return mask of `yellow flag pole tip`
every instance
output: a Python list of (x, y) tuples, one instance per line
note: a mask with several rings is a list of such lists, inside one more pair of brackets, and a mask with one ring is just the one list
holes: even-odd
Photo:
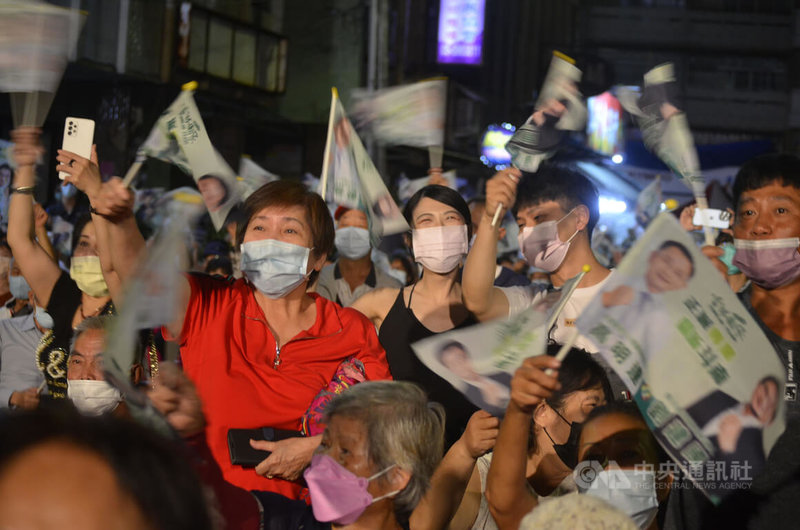
[(553, 56), (564, 60), (574, 65), (576, 61), (572, 58), (563, 53), (556, 50), (553, 51)]
[(678, 201), (674, 199), (667, 199), (664, 203), (666, 209), (668, 210), (672, 210), (676, 209), (679, 205)]
[(188, 193), (180, 192), (174, 195), (174, 199), (177, 201), (190, 204), (202, 204), (203, 201), (201, 196), (196, 195)]
[(191, 81), (182, 85), (181, 89), (184, 91), (196, 91), (198, 84), (196, 81)]
[(331, 90), (334, 97), (339, 98), (338, 91), (336, 87), (331, 87)]
[(588, 273), (591, 269), (590, 265), (586, 264), (584, 266), (583, 264), (582, 270), (584, 273)]

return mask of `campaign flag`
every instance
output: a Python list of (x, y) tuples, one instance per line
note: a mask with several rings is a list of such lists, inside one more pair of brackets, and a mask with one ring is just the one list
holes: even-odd
[(391, 87), (374, 91), (359, 89), (352, 92), (353, 105), (351, 114), (359, 130), (363, 128), (369, 130), (377, 140), (387, 144), (395, 144), (422, 147), (442, 146), (444, 142), (444, 132), (446, 116), (446, 102), (447, 80), (443, 78), (437, 78), (400, 86)]
[(533, 306), (507, 319), (497, 320), (439, 334), (412, 344), (415, 354), (428, 368), (448, 382), (476, 406), (498, 417), (503, 417), (510, 398), (510, 385), (513, 374), (526, 358), (539, 355), (545, 351), (547, 343), (546, 314), (538, 307)]
[(575, 276), (569, 279), (558, 289), (552, 289), (548, 291), (541, 297), (535, 300), (534, 304), (539, 311), (544, 311), (547, 317), (546, 328), (548, 331), (554, 326), (558, 318), (578, 285), (585, 275), (590, 269), (589, 265), (584, 265), (581, 271)]
[(784, 388), (785, 370), (765, 334), (721, 276), (671, 214), (665, 213), (658, 216), (577, 320), (577, 329), (593, 341), (605, 359), (624, 381), (656, 438), (673, 460), (715, 503), (736, 489), (749, 489), (752, 479), (764, 468), (767, 455), (784, 428)]
[(369, 156), (346, 114), (335, 87), (332, 91), (331, 109), (320, 186), (320, 193), (328, 202), (360, 209), (366, 212), (373, 243), (377, 243), (380, 237), (410, 230), (408, 225)]
[(67, 64), (74, 54), (79, 36), (86, 14), (78, 10), (60, 7), (38, 0), (4, 0), (0, 5), (0, 91), (10, 93), (13, 122), (15, 126), (42, 126)]
[(662, 201), (662, 193), (660, 176), (656, 176), (656, 178), (643, 189), (638, 195), (636, 203), (636, 219), (642, 226), (646, 226), (659, 214)]
[(171, 135), (167, 125), (169, 113), (171, 112), (172, 104), (160, 117), (151, 130), (145, 141), (140, 147), (137, 152), (137, 162), (143, 162), (148, 157), (157, 159), (176, 166), (182, 171), (187, 174), (192, 175), (192, 170), (188, 160), (179, 145), (176, 139)]
[(580, 273), (566, 282), (561, 289), (551, 291), (540, 297), (528, 308), (504, 320), (497, 320), (438, 334), (411, 345), (418, 357), (427, 367), (465, 395), (472, 403), (498, 417), (503, 417), (510, 395), (510, 384), (513, 374), (526, 358), (543, 354), (547, 346), (549, 331), (580, 281), (589, 269), (585, 267)]
[(302, 182), (307, 189), (315, 192), (323, 196), (321, 189), (321, 183), (320, 179), (316, 177), (312, 174), (308, 172), (305, 172), (302, 178)]
[(236, 175), (211, 143), (201, 116), (194, 100), (191, 84), (187, 84), (173, 103), (162, 113), (145, 142), (137, 153), (137, 161), (141, 162), (146, 157), (152, 157), (176, 165), (183, 171), (192, 176), (197, 185), (215, 228), (221, 230), (231, 208), (240, 201), (240, 191), (237, 181)]
[(158, 202), (159, 210), (164, 214), (164, 219), (146, 252), (146, 256), (126, 285), (123, 298), (107, 332), (107, 342), (103, 368), (107, 381), (121, 391), (135, 419), (154, 425), (160, 431), (166, 433), (172, 432), (153, 408), (145, 394), (136, 391), (131, 384), (129, 370), (135, 359), (137, 344), (136, 338), (140, 330), (156, 328), (173, 322), (177, 311), (180, 277), (188, 266), (187, 240), (191, 235), (191, 225), (203, 211), (204, 200), (195, 189), (179, 188), (163, 196)]
[[(553, 155), (568, 131), (582, 130), (585, 126), (588, 113), (585, 102), (577, 87), (582, 75), (581, 71), (574, 64), (574, 60), (558, 52), (554, 52), (549, 69), (537, 101), (534, 113), (514, 134), (504, 146), (511, 156), (513, 166), (525, 171), (535, 172), (543, 160)], [(534, 117), (540, 117), (544, 123), (537, 124)]]
[[(415, 179), (409, 179), (403, 176), (398, 181), (398, 197), (401, 202), (405, 202), (418, 191), (429, 184), (431, 179), (429, 176)], [(457, 191), (456, 178), (456, 170), (451, 170), (442, 173), (441, 176), (446, 182), (446, 186)]]
[(269, 182), (278, 181), (280, 177), (263, 168), (257, 164), (247, 156), (242, 156), (240, 160), (239, 173), (237, 180), (242, 201), (246, 200), (253, 192)]
[[(644, 86), (640, 97), (632, 90), (622, 87), (617, 92), (618, 99), (625, 110), (634, 116), (640, 128), (645, 146), (659, 157), (692, 191), (699, 208), (706, 209), (708, 205), (705, 193), (705, 180), (702, 174), (695, 146), (686, 115), (680, 108), (678, 100), (678, 89), (673, 63), (666, 63), (653, 68), (644, 75)], [(714, 245), (714, 233), (710, 227), (703, 227), (707, 245)]]

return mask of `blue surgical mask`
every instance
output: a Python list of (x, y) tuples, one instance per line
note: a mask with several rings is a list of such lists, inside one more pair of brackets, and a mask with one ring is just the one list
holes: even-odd
[(733, 265), (733, 259), (736, 253), (736, 246), (732, 243), (723, 243), (721, 246), (725, 253), (719, 258), (728, 268), (727, 273), (729, 275), (739, 274), (741, 272), (739, 268)]
[(311, 249), (298, 245), (271, 239), (249, 242), (241, 244), (241, 270), (245, 277), (261, 292), (269, 298), (274, 299), (282, 298), (306, 281), (309, 275), (307, 268)]
[(63, 199), (71, 198), (76, 196), (78, 192), (77, 188), (71, 183), (65, 183), (61, 188), (61, 194)]
[(392, 268), (386, 270), (387, 274), (401, 282), (405, 286), (407, 282), (407, 275), (406, 271)]
[(52, 329), (54, 326), (54, 321), (51, 315), (42, 307), (36, 306), (34, 313), (34, 317), (37, 323), (43, 328), (48, 329)]
[(342, 257), (353, 260), (362, 258), (368, 254), (371, 248), (370, 241), (369, 230), (357, 227), (346, 227), (337, 229), (335, 236), (335, 245)]
[(9, 279), (9, 289), (12, 295), (16, 299), (27, 300), (30, 288), (25, 278), (21, 275), (15, 276), (10, 274)]
[(658, 502), (656, 494), (655, 473), (649, 470), (609, 469), (598, 473), (587, 489), (582, 488), (585, 494), (594, 496), (610, 504), (629, 516), (642, 529), (646, 529), (652, 522), (657, 514), (658, 508)]

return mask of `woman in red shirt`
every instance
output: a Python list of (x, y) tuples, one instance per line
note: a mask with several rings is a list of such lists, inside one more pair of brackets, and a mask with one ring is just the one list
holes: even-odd
[[(232, 283), (203, 275), (189, 275), (182, 281), (177, 319), (166, 331), (180, 343), (183, 367), (197, 387), (205, 408), (207, 442), (227, 481), (244, 489), (273, 491), (296, 499), (302, 487), (296, 483), (320, 441), (320, 436), (293, 438), (276, 442), (253, 442), (253, 446), (273, 453), (253, 470), (231, 464), (226, 437), (228, 429), (270, 427), (299, 430), (301, 418), (315, 397), (330, 382), (342, 360), (354, 357), (363, 363), (367, 380), (390, 379), (385, 355), (370, 321), (355, 310), (343, 307), (305, 290), (323, 266), (334, 242), (334, 225), (323, 199), (297, 182), (277, 181), (265, 185), (250, 196), (244, 206), (246, 222), (240, 225), (236, 242), (241, 245), (243, 278)], [(112, 255), (119, 260), (144, 246), (132, 216), (114, 217), (111, 224)], [(105, 184), (104, 200), (94, 208), (111, 213), (120, 209), (111, 205), (129, 200), (129, 193), (116, 178)], [(115, 267), (124, 275), (130, 266)]]

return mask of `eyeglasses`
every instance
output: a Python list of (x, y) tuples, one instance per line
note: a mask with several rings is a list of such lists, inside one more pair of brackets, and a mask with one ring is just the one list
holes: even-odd
[(644, 462), (654, 462), (656, 458), (656, 451), (653, 445), (653, 440), (649, 430), (635, 429), (620, 432), (592, 444), (584, 451), (580, 461), (591, 461), (598, 462), (604, 469), (610, 462), (614, 462), (621, 467), (633, 467)]

